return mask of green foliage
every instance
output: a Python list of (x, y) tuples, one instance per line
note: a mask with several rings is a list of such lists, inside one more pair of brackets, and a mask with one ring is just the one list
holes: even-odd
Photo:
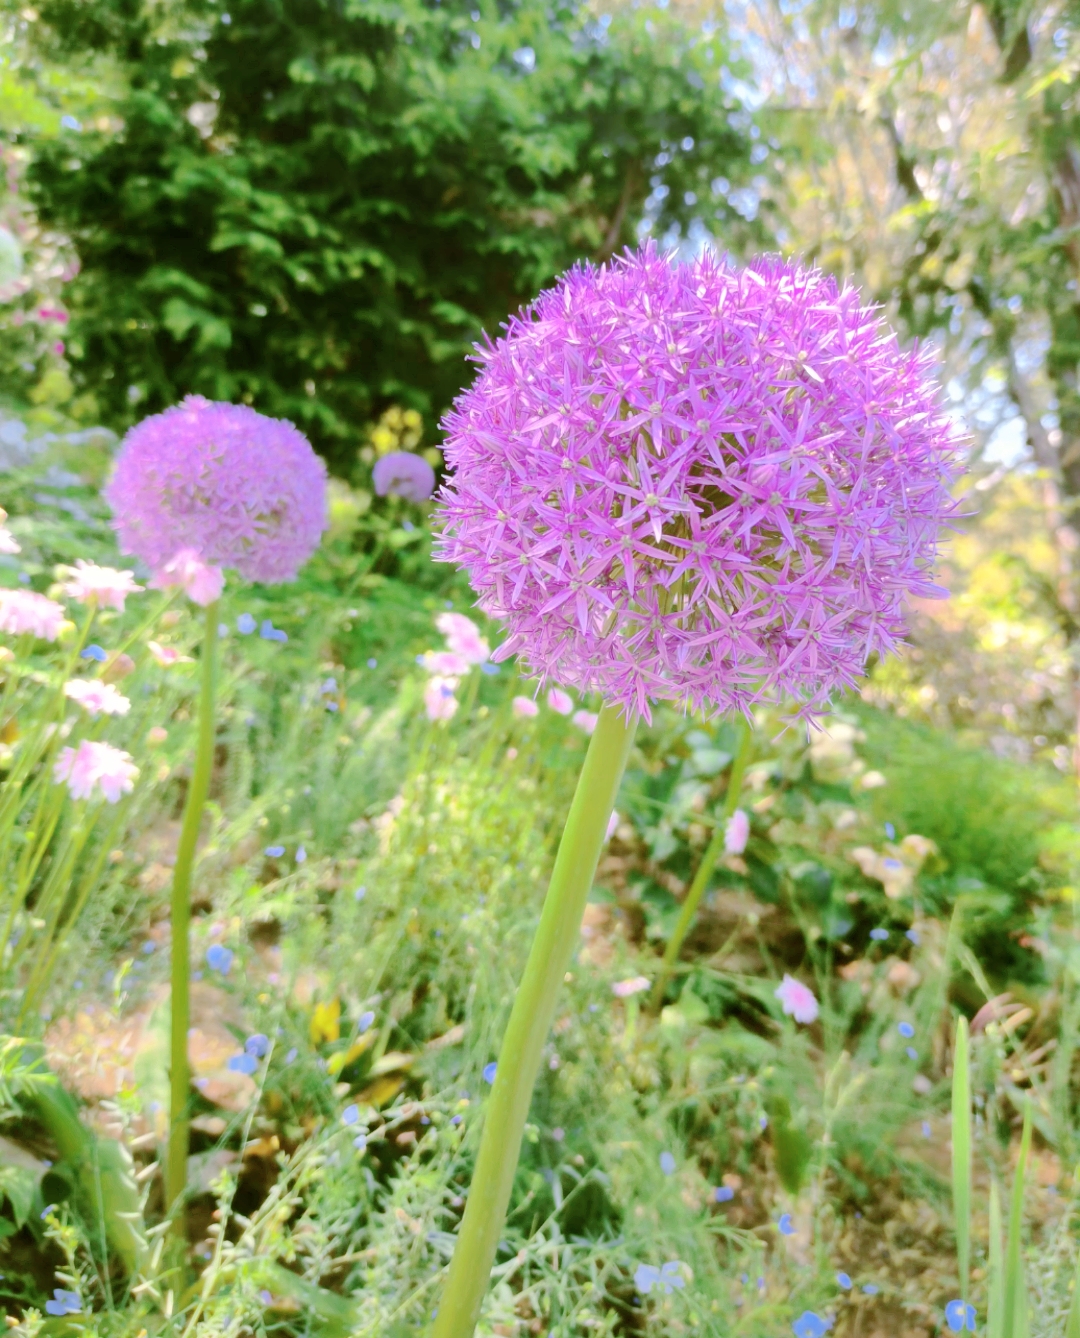
[(68, 351), (75, 380), (115, 427), (191, 392), (249, 403), (297, 422), (337, 462), (350, 458), (360, 426), (392, 400), (438, 414), (463, 382), (468, 347), (580, 256), (606, 256), (632, 239), (647, 196), (660, 231), (689, 220), (702, 200), (732, 245), (747, 236), (747, 225), (710, 183), (745, 180), (750, 174), (748, 117), (724, 90), (719, 68), (732, 63), (719, 32), (696, 38), (664, 10), (624, 10), (600, 20), (585, 6), (530, 0), (501, 8), (490, 0), (434, 6), (411, 0), (340, 4), (239, 0), (226, 13), (208, 0), (138, 8), (117, 0), (92, 5), (46, 0), (32, 29), (38, 49), (111, 62), (123, 81), (103, 120), (51, 139), (25, 132), (33, 151), (32, 196), (41, 218), (72, 236), (82, 268), (64, 294), (73, 314)]

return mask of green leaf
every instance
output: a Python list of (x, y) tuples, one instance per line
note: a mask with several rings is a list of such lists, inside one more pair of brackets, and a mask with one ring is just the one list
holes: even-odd
[(957, 1022), (954, 1048), (952, 1094), (952, 1176), (954, 1217), (961, 1298), (967, 1303), (970, 1283), (972, 1136), (969, 1063), (969, 1040), (967, 1019), (961, 1015)]
[(1021, 1235), (1023, 1222), (1024, 1182), (1032, 1135), (1030, 1098), (1025, 1111), (1019, 1156), (1013, 1189), (1006, 1249), (1004, 1289), (1004, 1338), (1025, 1338), (1027, 1330), (1027, 1299), (1021, 1248)]

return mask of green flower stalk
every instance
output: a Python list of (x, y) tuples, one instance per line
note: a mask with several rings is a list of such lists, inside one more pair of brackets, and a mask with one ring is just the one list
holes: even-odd
[(217, 669), (218, 601), (206, 605), (200, 676), (200, 686), (195, 763), (183, 813), (171, 894), (170, 1112), (165, 1183), (166, 1207), (171, 1210), (178, 1206), (185, 1191), (189, 1138), (189, 1098), (190, 1070), (187, 1046), (190, 1021), (190, 890), (197, 840), (212, 773), (215, 736), (215, 702)]
[(507, 1210), (534, 1085), (566, 970), (571, 962), (587, 900), (637, 725), (611, 706), (603, 708), (594, 731), (563, 832), (538, 927), (500, 1051), (492, 1093), (488, 1103), (473, 1182), (434, 1329), (434, 1338), (453, 1338), (472, 1333), (478, 1317)]

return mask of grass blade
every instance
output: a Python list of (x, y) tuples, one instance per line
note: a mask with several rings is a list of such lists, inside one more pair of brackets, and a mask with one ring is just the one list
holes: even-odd
[(1073, 1285), (1073, 1293), (1064, 1338), (1080, 1338), (1080, 1256), (1078, 1256), (1077, 1267)]
[(952, 1173), (954, 1216), (961, 1298), (967, 1303), (969, 1292), (971, 1235), (971, 1173), (972, 1139), (968, 1020), (962, 1016), (957, 1020), (953, 1065), (952, 1102)]
[(1004, 1338), (1022, 1338), (1027, 1331), (1026, 1314), (1026, 1295), (1021, 1254), (1021, 1237), (1024, 1197), (1024, 1183), (1032, 1133), (1031, 1106), (1028, 1100), (1025, 1110), (1020, 1150), (1013, 1189), (1006, 1250), (1004, 1297)]
[[(989, 1260), (987, 1338), (1004, 1338), (1004, 1258), (1002, 1240), (1002, 1221), (1001, 1194), (997, 1179), (992, 1179), (990, 1189), (989, 1214)], [(1075, 1335), (1069, 1335), (1069, 1338), (1080, 1338), (1080, 1327)]]

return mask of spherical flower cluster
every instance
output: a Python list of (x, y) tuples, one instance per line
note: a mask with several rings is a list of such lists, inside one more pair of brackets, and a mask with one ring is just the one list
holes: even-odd
[(83, 740), (77, 748), (65, 747), (61, 752), (54, 768), (54, 778), (57, 783), (67, 783), (71, 797), (78, 800), (91, 798), (97, 788), (108, 803), (116, 804), (122, 794), (131, 791), (139, 770), (128, 753), (104, 742)]
[(99, 714), (114, 715), (126, 715), (130, 709), (130, 699), (121, 693), (111, 684), (98, 679), (73, 679), (64, 684), (64, 695), (79, 705), (93, 718)]
[(144, 588), (134, 582), (132, 571), (103, 567), (82, 559), (77, 559), (68, 580), (61, 587), (64, 594), (83, 604), (93, 602), (99, 607), (124, 611), (127, 595), (139, 592)]
[(0, 588), (0, 631), (16, 635), (31, 634), (46, 641), (56, 641), (65, 623), (65, 612), (61, 604), (30, 590)]
[(244, 406), (209, 402), (200, 396), (188, 396), (180, 405), (141, 421), (124, 439), (107, 492), (122, 551), (137, 554), (153, 571), (159, 571), (182, 550), (191, 549), (205, 564), (235, 569), (246, 579), (264, 582), (290, 581), (314, 550), (327, 523), (326, 470), (303, 435), (289, 422), (267, 418)]
[(381, 457), (375, 464), (373, 470), (373, 483), (378, 496), (395, 495), (415, 503), (426, 501), (431, 495), (435, 486), (435, 475), (432, 466), (423, 457), (407, 451), (393, 451)]
[(902, 635), (905, 596), (939, 596), (931, 573), (938, 529), (951, 515), (957, 443), (922, 352), (902, 350), (878, 314), (828, 276), (767, 256), (740, 270), (709, 254), (678, 265), (649, 245), (602, 268), (577, 267), (508, 324), (506, 335), (478, 350), (481, 373), (444, 420), (449, 481), (442, 488), (438, 557), (465, 566), (484, 612), (506, 623), (509, 634), (494, 658), (520, 654), (529, 670), (649, 717), (649, 702), (667, 698), (694, 708), (748, 711), (755, 701), (793, 697), (809, 715), (836, 689), (855, 682), (869, 654), (891, 650)]

